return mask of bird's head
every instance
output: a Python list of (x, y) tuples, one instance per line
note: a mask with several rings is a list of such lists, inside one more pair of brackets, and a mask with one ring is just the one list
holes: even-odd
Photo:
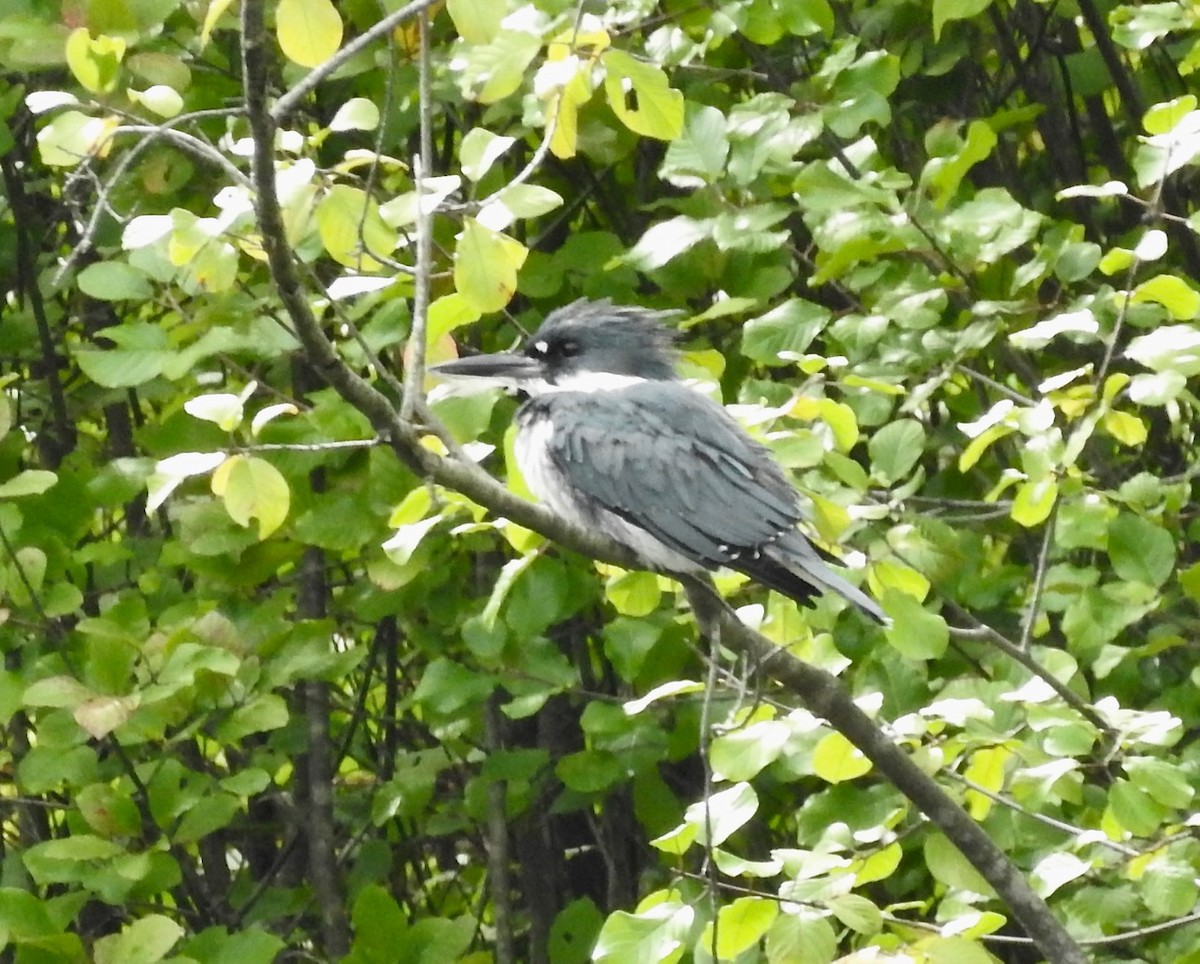
[(603, 391), (646, 380), (674, 380), (674, 332), (661, 323), (671, 313), (630, 306), (617, 306), (606, 300), (596, 301), (582, 299), (551, 312), (540, 327), (517, 352), (470, 356), (433, 366), (430, 370), (439, 375), (475, 378), (512, 386), (534, 395), (552, 391)]

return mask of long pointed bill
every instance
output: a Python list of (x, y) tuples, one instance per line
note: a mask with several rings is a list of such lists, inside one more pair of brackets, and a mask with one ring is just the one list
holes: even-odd
[(470, 379), (474, 384), (507, 387), (517, 387), (539, 379), (542, 373), (540, 362), (512, 352), (470, 356), (430, 366), (429, 373), (455, 380)]

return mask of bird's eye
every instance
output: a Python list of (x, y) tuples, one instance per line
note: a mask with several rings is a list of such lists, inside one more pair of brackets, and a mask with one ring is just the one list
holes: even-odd
[(559, 357), (568, 358), (573, 357), (579, 353), (579, 345), (576, 341), (570, 340), (565, 340), (559, 346), (558, 351)]

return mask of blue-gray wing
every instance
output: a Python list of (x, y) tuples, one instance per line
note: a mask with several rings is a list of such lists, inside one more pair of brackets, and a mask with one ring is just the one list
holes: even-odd
[(553, 405), (554, 428), (549, 456), (572, 489), (646, 532), (673, 550), (708, 568), (730, 565), (761, 550), (794, 528), (800, 517), (795, 491), (762, 446), (753, 441), (718, 404), (676, 382), (646, 382), (617, 391), (591, 394), (563, 393), (543, 401)]
[(798, 601), (807, 602), (819, 591), (836, 591), (882, 624), (887, 619), (876, 603), (825, 564), (827, 558), (795, 528), (801, 517), (795, 490), (764, 447), (753, 441), (720, 405), (678, 383), (652, 381), (615, 391), (594, 393), (556, 393), (532, 399), (522, 414), (528, 419), (552, 415), (548, 457), (558, 478), (583, 499), (584, 514), (603, 519), (587, 507), (602, 509), (646, 533), (670, 550), (708, 569), (730, 567)]

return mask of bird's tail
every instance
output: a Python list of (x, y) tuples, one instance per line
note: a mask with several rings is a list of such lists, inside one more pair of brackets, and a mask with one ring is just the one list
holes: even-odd
[(843, 597), (881, 625), (890, 625), (890, 620), (877, 603), (831, 568), (815, 547), (799, 531), (789, 534), (762, 554), (760, 570), (747, 573), (757, 580), (804, 604), (810, 604), (810, 598), (818, 592), (833, 592)]

